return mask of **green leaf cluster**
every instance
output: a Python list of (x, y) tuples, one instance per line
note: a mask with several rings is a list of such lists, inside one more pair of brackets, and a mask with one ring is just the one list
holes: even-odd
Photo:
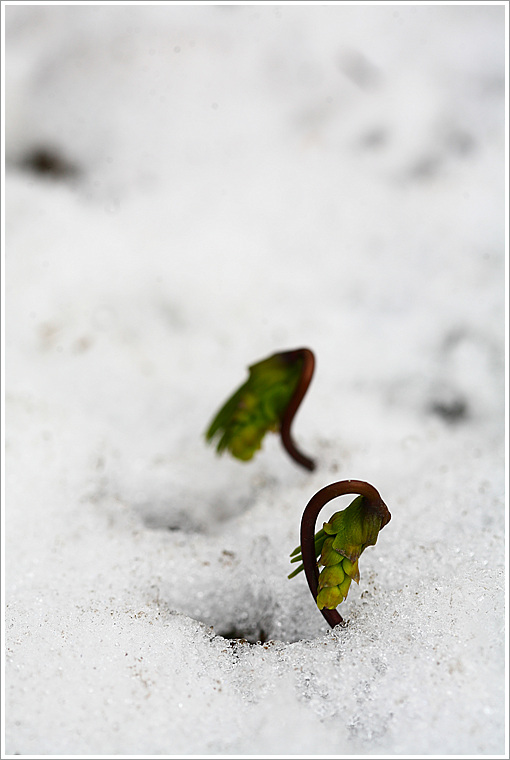
[[(372, 510), (367, 508), (366, 501), (363, 496), (358, 496), (347, 508), (334, 514), (329, 521), (323, 524), (323, 528), (315, 534), (315, 554), (318, 566), (323, 567), (319, 575), (317, 601), (318, 608), (335, 609), (347, 596), (352, 580), (359, 583), (358, 559), (367, 546), (375, 545), (382, 525), (382, 518)], [(291, 562), (302, 562), (301, 547), (297, 547), (291, 554)], [(302, 564), (287, 577), (291, 578), (298, 574), (303, 568)]]
[(215, 416), (206, 433), (206, 440), (210, 442), (217, 437), (217, 450), (220, 454), (227, 450), (235, 457), (244, 461), (250, 460), (261, 447), (263, 438), (268, 431), (277, 432), (280, 428), (282, 417), (294, 393), (302, 371), (303, 360), (299, 357), (290, 361), (287, 355), (278, 353), (249, 367), (249, 378), (226, 402)]

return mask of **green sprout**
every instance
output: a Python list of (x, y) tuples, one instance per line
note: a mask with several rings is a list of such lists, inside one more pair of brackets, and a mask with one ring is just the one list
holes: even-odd
[[(303, 515), (301, 529), (301, 544), (291, 554), (291, 563), (302, 563), (287, 577), (292, 578), (304, 569), (310, 589), (318, 607), (332, 627), (343, 621), (339, 613), (330, 613), (346, 599), (352, 581), (359, 583), (360, 578), (358, 560), (366, 547), (375, 545), (380, 531), (391, 519), (389, 511), (376, 490), (364, 481), (346, 480), (321, 489), (310, 501)], [(356, 493), (360, 494), (347, 508), (334, 514), (321, 530), (314, 534), (315, 524), (318, 514), (328, 500), (347, 493)]]
[(313, 353), (308, 349), (300, 349), (292, 351), (277, 353), (249, 367), (249, 378), (223, 405), (212, 421), (205, 435), (207, 442), (217, 438), (216, 449), (220, 455), (227, 449), (235, 458), (248, 462), (261, 447), (266, 432), (280, 432), (283, 444), (290, 455), (300, 464), (308, 469), (314, 469), (314, 462), (300, 452), (295, 445), (290, 434), (290, 426), (293, 418), (310, 382), (314, 367)]

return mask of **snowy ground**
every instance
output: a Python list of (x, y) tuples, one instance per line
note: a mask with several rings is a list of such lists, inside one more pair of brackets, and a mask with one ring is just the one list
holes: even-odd
[[(49, 6), (6, 6), (6, 633), (5, 750), (7, 754), (333, 754), (501, 754), (505, 752), (504, 206), (504, 8), (500, 6), (291, 6)], [(302, 575), (289, 582), (288, 555), (297, 544), (302, 510), (317, 489), (342, 478), (366, 479), (379, 490), (393, 518), (360, 561), (361, 581), (340, 609), (349, 626), (331, 631), (317, 610)], [(202, 435), (219, 404), (246, 378), (246, 366), (275, 352), (305, 346), (315, 350), (317, 371), (293, 428), (301, 448), (320, 462), (313, 475), (295, 466), (274, 435), (249, 465), (216, 456)], [(323, 510), (324, 520), (343, 505), (338, 501)]]

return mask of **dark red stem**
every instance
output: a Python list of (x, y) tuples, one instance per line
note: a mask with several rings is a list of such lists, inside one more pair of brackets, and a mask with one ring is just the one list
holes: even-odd
[[(381, 528), (385, 526), (391, 518), (389, 511), (376, 489), (365, 481), (353, 480), (344, 480), (329, 485), (318, 491), (307, 504), (302, 517), (301, 526), (301, 550), (303, 566), (309, 587), (313, 597), (316, 601), (318, 590), (318, 581), (319, 575), (315, 550), (315, 530), (317, 518), (321, 510), (328, 502), (337, 497), (348, 494), (355, 494), (362, 495), (368, 503), (368, 507), (374, 509), (381, 517), (382, 521)], [(339, 624), (343, 624), (343, 619), (336, 609), (332, 610), (323, 608), (321, 612), (328, 623), (332, 628)]]
[(285, 355), (289, 361), (295, 361), (300, 357), (303, 361), (303, 366), (300, 378), (298, 384), (286, 410), (283, 416), (280, 429), (281, 439), (284, 447), (290, 456), (300, 465), (311, 471), (315, 469), (315, 462), (299, 451), (292, 438), (291, 431), (291, 425), (298, 408), (310, 384), (313, 375), (315, 364), (315, 360), (313, 352), (306, 348), (289, 351)]

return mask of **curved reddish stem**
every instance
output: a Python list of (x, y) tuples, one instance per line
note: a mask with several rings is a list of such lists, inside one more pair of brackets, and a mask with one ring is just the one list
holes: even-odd
[[(331, 500), (344, 494), (356, 494), (361, 495), (368, 501), (368, 506), (378, 513), (382, 520), (381, 529), (392, 519), (390, 513), (376, 489), (365, 481), (353, 480), (345, 480), (336, 482), (321, 489), (314, 495), (305, 508), (301, 523), (301, 546), (302, 562), (309, 587), (313, 597), (317, 599), (319, 575), (315, 551), (315, 529), (317, 518), (322, 508)], [(322, 608), (321, 613), (332, 628), (339, 624), (343, 624), (343, 619), (336, 609), (332, 610)]]
[(296, 388), (286, 409), (282, 419), (280, 429), (281, 439), (284, 447), (290, 456), (299, 464), (312, 472), (316, 465), (314, 461), (299, 451), (292, 438), (291, 431), (291, 424), (299, 406), (310, 384), (313, 375), (315, 364), (315, 358), (313, 352), (307, 348), (303, 348), (287, 352), (283, 356), (290, 362), (296, 361), (300, 357), (303, 361), (303, 368)]

